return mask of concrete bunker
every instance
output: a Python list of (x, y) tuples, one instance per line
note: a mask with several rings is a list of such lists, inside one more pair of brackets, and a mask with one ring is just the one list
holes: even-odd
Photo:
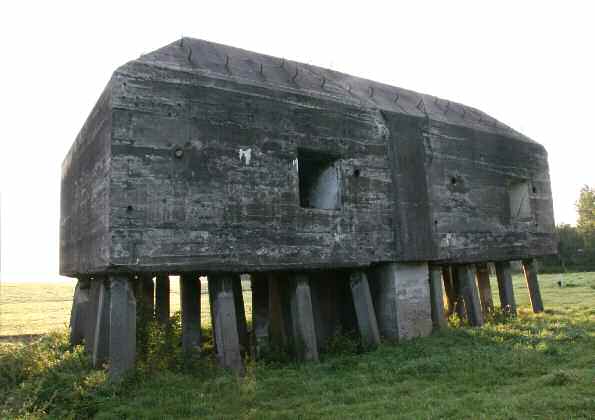
[[(97, 363), (108, 360), (112, 378), (117, 379), (135, 364), (136, 308), (166, 324), (169, 311), (169, 275), (180, 275), (183, 347), (188, 352), (198, 351), (203, 343), (200, 326), (201, 276), (206, 276), (217, 358), (222, 366), (242, 372), (243, 353), (262, 354), (269, 345), (289, 346), (299, 359), (316, 360), (327, 339), (340, 330), (357, 330), (364, 346), (373, 348), (382, 339), (403, 340), (426, 335), (445, 324), (442, 295), (447, 294), (448, 308), (479, 327), (486, 312), (493, 311), (487, 262), (495, 265), (502, 311), (516, 313), (510, 270), (511, 260), (522, 260), (534, 311), (543, 310), (534, 258), (557, 252), (546, 150), (541, 145), (478, 110), (454, 102), (320, 68), (186, 37), (117, 68), (77, 137), (62, 166), (60, 252), (60, 273), (78, 279), (71, 320), (72, 343), (84, 342)], [(247, 329), (240, 274), (251, 275), (252, 329)], [(512, 213), (522, 216), (523, 223), (511, 223)], [(509, 180), (531, 180), (520, 187)]]

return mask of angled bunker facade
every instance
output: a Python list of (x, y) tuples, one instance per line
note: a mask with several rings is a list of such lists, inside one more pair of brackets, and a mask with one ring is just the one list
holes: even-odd
[[(358, 328), (366, 345), (373, 345), (382, 336), (396, 340), (428, 334), (436, 321), (444, 286), (450, 307), (478, 325), (482, 322), (481, 296), (487, 296), (484, 264), (494, 261), (504, 309), (514, 310), (514, 296), (508, 292), (511, 260), (523, 260), (535, 310), (542, 308), (534, 258), (557, 252), (546, 150), (542, 146), (474, 108), (317, 67), (199, 40), (185, 38), (117, 68), (63, 163), (60, 264), (62, 274), (79, 278), (73, 313), (75, 336), (101, 349), (103, 336), (110, 344), (106, 353), (116, 376), (135, 360), (119, 353), (134, 351), (132, 343), (115, 344), (126, 335), (112, 327), (102, 332), (102, 310), (119, 317), (119, 328), (134, 328), (131, 312), (139, 300), (158, 315), (169, 296), (168, 274), (181, 275), (183, 320), (196, 320), (201, 276), (207, 276), (219, 361), (225, 366), (241, 370), (241, 353), (254, 341), (258, 353), (274, 343), (291, 346), (299, 357), (315, 360), (326, 339), (339, 329)], [(239, 274), (251, 274), (253, 301), (253, 332), (246, 331)], [(188, 348), (200, 348), (200, 321), (186, 327)], [(105, 288), (108, 304), (94, 303)], [(251, 332), (257, 339), (243, 337)]]

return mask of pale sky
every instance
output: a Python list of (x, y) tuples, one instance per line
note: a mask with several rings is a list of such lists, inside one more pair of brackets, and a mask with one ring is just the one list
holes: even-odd
[(474, 106), (543, 144), (548, 149), (556, 222), (575, 224), (574, 203), (583, 184), (595, 185), (595, 147), (592, 115), (595, 108), (595, 1), (389, 1), (327, 2), (320, 1), (202, 2), (152, 1), (36, 2), (19, 0), (0, 3), (0, 109), (2, 132), (0, 139), (0, 164), (2, 281), (50, 281), (58, 279), (59, 188), (61, 162), (116, 67), (184, 36), (199, 38), (332, 69)]

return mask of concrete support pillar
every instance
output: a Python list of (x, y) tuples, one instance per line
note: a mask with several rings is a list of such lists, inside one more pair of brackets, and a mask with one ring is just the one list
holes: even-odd
[[(357, 330), (357, 323), (353, 306), (353, 301), (351, 289), (349, 283), (349, 272), (330, 270), (325, 270), (308, 274), (311, 297), (312, 309), (316, 334), (316, 339), (319, 352), (323, 349), (329, 341), (334, 336), (341, 330), (343, 333)], [(348, 322), (348, 318), (353, 315), (353, 322)]]
[(91, 279), (88, 284), (87, 295), (87, 301), (83, 308), (83, 321), (82, 319), (84, 334), (84, 344), (85, 350), (88, 354), (92, 354), (94, 346), (95, 334), (95, 330), (97, 322), (97, 315), (99, 299), (99, 294), (101, 281), (96, 279)]
[(141, 308), (144, 314), (145, 320), (152, 320), (154, 316), (154, 304), (155, 286), (151, 275), (142, 274), (139, 279), (140, 283), (140, 293), (141, 297), (140, 299)]
[(236, 315), (238, 335), (242, 354), (246, 354), (249, 349), (249, 338), (246, 319), (242, 283), (240, 275), (233, 275), (233, 288), (234, 302)]
[(378, 346), (380, 342), (380, 336), (375, 311), (372, 300), (371, 294), (367, 277), (365, 273), (361, 271), (356, 271), (351, 273), (350, 278), (350, 284), (357, 321), (362, 343), (365, 348), (374, 348)]
[(110, 283), (107, 278), (98, 279), (100, 289), (99, 293), (98, 310), (96, 318), (97, 324), (95, 330), (95, 336), (92, 357), (92, 362), (94, 367), (99, 367), (108, 362), (109, 358), (110, 324), (110, 306), (111, 302), (110, 295)]
[(383, 263), (370, 272), (371, 279), (370, 283), (380, 334), (388, 339), (403, 340), (415, 337), (429, 335), (432, 330), (432, 326), (428, 277), (429, 276), (427, 263)]
[(493, 305), (492, 292), (490, 283), (489, 270), (489, 266), (485, 263), (480, 264), (476, 264), (476, 276), (479, 293), (481, 304), (482, 309), (484, 316), (492, 312), (494, 308)]
[(447, 317), (453, 314), (455, 310), (456, 296), (453, 278), (451, 270), (451, 266), (445, 265), (447, 266), (442, 266), (442, 276), (446, 298), (447, 298)]
[(544, 308), (540, 291), (538, 280), (538, 271), (536, 261), (533, 257), (532, 259), (526, 259), (522, 261), (523, 270), (529, 292), (530, 299), (532, 307), (534, 313), (538, 313), (543, 312)]
[(495, 262), (495, 264), (501, 308), (504, 313), (516, 316), (517, 312), (512, 280), (510, 262), (508, 261)]
[(472, 266), (470, 265), (461, 264), (456, 266), (458, 287), (457, 294), (463, 298), (467, 314), (469, 321), (472, 326), (480, 326), (484, 323), (478, 291), (476, 284)]
[(284, 303), (288, 279), (283, 275), (275, 273), (268, 275), (269, 296), (269, 312), (270, 324), (269, 329), (271, 346), (276, 350), (281, 350), (286, 349), (289, 343), (288, 339), (290, 332), (289, 311), (287, 307)]
[(319, 357), (317, 340), (313, 312), (310, 286), (308, 276), (302, 273), (295, 273), (290, 276), (290, 282), (289, 298), (291, 317), (293, 346), (297, 356), (299, 359), (309, 361), (317, 361)]
[(136, 300), (128, 277), (121, 275), (109, 275), (110, 287), (109, 356), (110, 357), (109, 372), (109, 377), (111, 381), (116, 381), (121, 379), (125, 373), (134, 367), (136, 352)]
[(463, 321), (468, 319), (464, 296), (459, 293), (462, 288), (465, 281), (460, 278), (459, 272), (455, 266), (451, 266), (451, 270), (454, 299), (453, 310), (457, 315)]
[(209, 291), (211, 298), (213, 319), (212, 319), (216, 348), (216, 353), (219, 364), (224, 368), (230, 369), (241, 374), (244, 370), (240, 349), (240, 345), (238, 333), (238, 324), (236, 314), (236, 306), (234, 296), (234, 286), (235, 276), (230, 274), (218, 274), (209, 276)]
[(189, 354), (200, 352), (201, 340), (201, 287), (199, 275), (196, 273), (183, 273), (180, 277), (180, 294), (182, 333), (182, 346), (184, 353)]
[(157, 320), (160, 324), (165, 325), (169, 324), (170, 310), (170, 284), (169, 275), (161, 273), (156, 276), (155, 310), (155, 316)]
[(429, 270), (430, 300), (432, 323), (435, 329), (439, 329), (447, 327), (447, 320), (444, 311), (444, 301), (443, 297), (444, 295), (442, 285), (442, 267), (431, 266)]
[(73, 297), (73, 302), (71, 310), (70, 323), (70, 344), (73, 346), (83, 344), (85, 334), (84, 323), (85, 314), (89, 299), (89, 283), (87, 279), (78, 278)]
[(251, 281), (252, 303), (252, 321), (254, 342), (255, 356), (260, 357), (268, 351), (270, 338), (269, 335), (270, 320), (269, 297), (269, 280), (267, 274), (257, 273), (252, 275)]

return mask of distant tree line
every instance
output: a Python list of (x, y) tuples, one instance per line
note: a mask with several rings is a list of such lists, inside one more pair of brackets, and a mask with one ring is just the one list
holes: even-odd
[(548, 257), (542, 259), (542, 271), (591, 271), (595, 270), (595, 187), (590, 187), (586, 185), (581, 190), (579, 198), (576, 203), (577, 215), (577, 225), (573, 226), (566, 224), (561, 224), (556, 227), (559, 238), (559, 255)]

